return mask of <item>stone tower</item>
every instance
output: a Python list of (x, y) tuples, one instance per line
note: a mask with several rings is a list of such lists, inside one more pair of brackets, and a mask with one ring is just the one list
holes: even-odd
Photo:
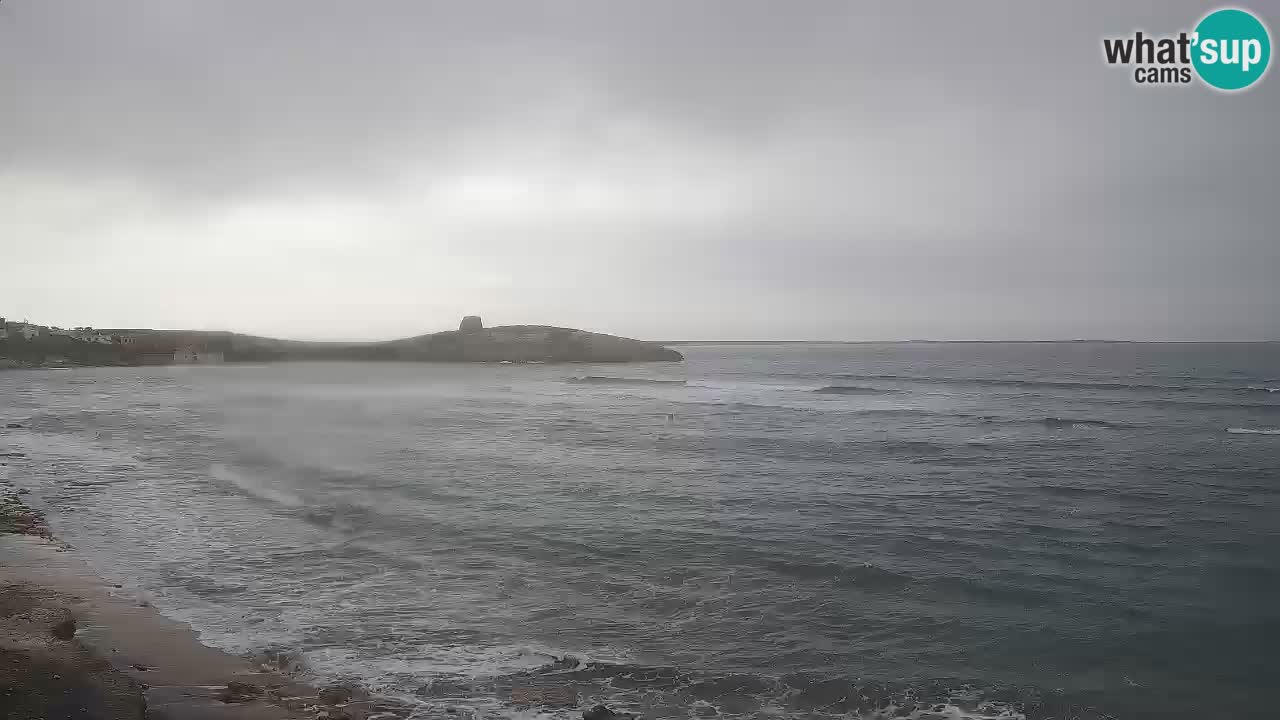
[(459, 332), (469, 332), (483, 330), (483, 324), (480, 316), (470, 315), (472, 316), (465, 316), (462, 320), (459, 327)]

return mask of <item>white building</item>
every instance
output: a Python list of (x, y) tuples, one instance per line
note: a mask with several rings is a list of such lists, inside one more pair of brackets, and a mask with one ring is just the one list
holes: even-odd
[(39, 336), (45, 328), (27, 323), (18, 323), (17, 333), (25, 339), (29, 341)]
[(74, 339), (84, 342), (103, 344), (112, 344), (112, 338), (87, 326), (85, 327), (79, 327), (63, 333)]

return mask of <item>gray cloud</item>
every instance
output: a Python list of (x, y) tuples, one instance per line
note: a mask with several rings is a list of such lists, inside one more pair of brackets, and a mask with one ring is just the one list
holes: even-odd
[(1127, 7), (817, 2), (600, 3), (270, 2), (4, 0), (0, 10), (0, 248), (9, 271), (0, 287), (0, 312), (60, 324), (214, 327), (294, 337), (377, 338), (441, 329), (465, 312), (482, 312), (490, 322), (551, 322), (648, 337), (869, 339), (1086, 337), (1237, 339), (1280, 337), (1279, 267), (1275, 77), (1232, 97), (1197, 87), (1140, 88), (1101, 60), (1100, 39), (1139, 28), (1164, 34), (1187, 28), (1211, 6), (1193, 3)]

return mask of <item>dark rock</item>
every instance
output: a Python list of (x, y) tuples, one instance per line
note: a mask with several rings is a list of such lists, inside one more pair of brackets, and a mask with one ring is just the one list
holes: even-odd
[(24, 427), (21, 423), (9, 423), (5, 425), (7, 429), (20, 429)]
[(23, 489), (19, 489), (17, 492), (18, 495), (24, 495), (29, 494), (30, 490), (24, 488)]
[(135, 663), (130, 666), (139, 671), (144, 671), (142, 672), (150, 671), (152, 668), (139, 663)]
[(583, 712), (583, 720), (636, 720), (637, 716), (627, 713), (621, 713), (617, 712), (605, 705), (601, 704)]
[(476, 691), (471, 684), (464, 681), (441, 678), (433, 680), (427, 684), (422, 686), (417, 690), (417, 694), (432, 697), (450, 697), (465, 696)]
[(346, 703), (351, 701), (353, 693), (351, 688), (343, 686), (337, 685), (324, 688), (319, 691), (318, 698), (319, 703), (326, 705), (337, 705)]
[(253, 658), (252, 662), (264, 671), (288, 674), (297, 674), (305, 669), (304, 662), (298, 657), (288, 652), (268, 651)]
[(75, 619), (70, 616), (51, 626), (51, 633), (57, 638), (61, 640), (69, 640), (74, 637), (77, 629)]
[(511, 692), (511, 700), (514, 705), (533, 705), (574, 707), (579, 704), (577, 690), (571, 686), (552, 686), (550, 687), (512, 687)]
[(470, 332), (482, 330), (483, 326), (482, 320), (480, 316), (465, 316), (462, 320), (459, 327), (459, 332)]
[(218, 699), (225, 703), (241, 703), (250, 702), (260, 697), (263, 693), (263, 689), (256, 685), (250, 683), (238, 681), (230, 681), (225, 688), (219, 694)]

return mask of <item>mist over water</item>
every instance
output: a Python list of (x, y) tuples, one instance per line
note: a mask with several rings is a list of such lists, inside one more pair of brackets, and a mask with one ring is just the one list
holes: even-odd
[(50, 510), (52, 525), (103, 573), (199, 630), (204, 641), (235, 652), (289, 651), (320, 676), (345, 677), (421, 702), (427, 711), (454, 705), (481, 716), (509, 714), (504, 701), (511, 686), (573, 683), (584, 695), (661, 718), (712, 713), (749, 717), (873, 716), (877, 710), (919, 717), (1102, 717), (1261, 717), (1269, 713), (1280, 610), (1280, 345), (1067, 344), (693, 345), (684, 364), (597, 366), (318, 364), (14, 372), (0, 375), (0, 416), (27, 425), (0, 437), (15, 456), (0, 471)]

